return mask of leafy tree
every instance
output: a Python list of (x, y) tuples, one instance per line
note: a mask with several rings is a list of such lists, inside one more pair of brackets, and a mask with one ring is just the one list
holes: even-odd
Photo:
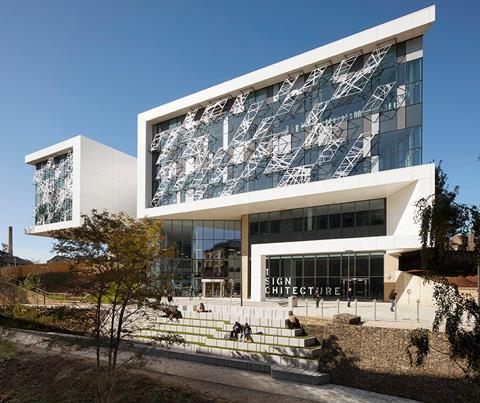
[(431, 332), (425, 329), (417, 329), (411, 332), (406, 352), (410, 360), (411, 365), (422, 366), (432, 350), (447, 356), (462, 370), (466, 378), (470, 378), (480, 398), (480, 309), (479, 305), (472, 296), (466, 296), (461, 294), (456, 287), (445, 282), (434, 285), (434, 297), (436, 304), (436, 309), (432, 332), (436, 334), (440, 333), (442, 324), (445, 324), (444, 330), (448, 343), (448, 348), (444, 351), (431, 342)]
[[(151, 268), (157, 261), (171, 256), (172, 251), (161, 248), (162, 229), (160, 221), (136, 220), (123, 213), (115, 214), (93, 210), (90, 215), (82, 216), (83, 226), (62, 230), (52, 234), (55, 240), (52, 252), (71, 260), (74, 266), (79, 265), (87, 272), (88, 281), (82, 283), (87, 289), (95, 304), (95, 317), (93, 335), (96, 351), (97, 387), (97, 401), (111, 401), (117, 378), (117, 371), (136, 357), (132, 356), (127, 360), (120, 362), (119, 357), (120, 347), (132, 341), (132, 336), (145, 327), (144, 320), (148, 319), (148, 308), (164, 308), (156, 303), (157, 289), (153, 285), (168, 287), (168, 279), (155, 278)], [(182, 342), (181, 338), (173, 334), (154, 337), (152, 342), (168, 345)], [(106, 364), (101, 363), (106, 356)]]
[[(473, 252), (476, 260), (480, 265), (480, 212), (478, 207), (458, 203), (456, 199), (458, 192), (458, 186), (452, 191), (448, 189), (446, 174), (437, 166), (436, 177), (435, 194), (431, 196), (420, 200), (417, 204), (417, 218), (421, 225), (420, 236), (422, 243), (422, 266), (430, 271), (425, 278), (427, 282), (434, 282), (433, 296), (436, 309), (431, 333), (426, 329), (417, 329), (411, 332), (406, 351), (412, 365), (423, 366), (431, 350), (446, 355), (461, 369), (466, 377), (471, 380), (475, 388), (475, 392), (480, 398), (480, 304), (471, 296), (461, 294), (456, 286), (450, 284), (438, 269), (440, 267), (446, 268), (445, 259), (446, 253), (451, 250), (450, 243), (450, 238), (455, 235), (461, 235), (465, 244), (467, 244), (466, 233), (472, 233), (474, 240)], [(443, 350), (430, 341), (432, 334), (440, 334), (443, 325), (446, 338), (448, 343), (447, 348)]]
[(470, 209), (465, 205), (457, 202), (456, 200), (459, 190), (457, 186), (451, 191), (447, 184), (447, 176), (439, 165), (436, 169), (435, 180), (435, 193), (419, 200), (416, 204), (416, 221), (420, 223), (420, 237), (422, 245), (422, 251), (421, 255), (422, 267), (429, 270), (438, 271), (444, 267), (443, 262), (448, 251), (452, 250), (450, 243), (451, 238), (456, 235), (460, 235), (465, 242), (469, 227)]

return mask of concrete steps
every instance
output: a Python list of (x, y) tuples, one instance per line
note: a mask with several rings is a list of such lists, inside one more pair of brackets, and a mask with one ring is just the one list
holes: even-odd
[[(235, 320), (231, 321), (227, 320), (210, 319), (206, 317), (194, 318), (184, 315), (183, 319), (179, 319), (178, 323), (189, 326), (204, 327), (212, 327), (221, 328), (226, 331), (230, 331), (232, 328), (235, 321), (238, 321), (242, 324), (248, 322), (252, 329), (253, 333), (261, 332), (266, 335), (292, 337), (302, 336), (302, 329), (289, 329), (285, 327), (285, 320), (281, 321), (281, 326), (271, 326), (267, 320), (254, 319), (252, 324), (248, 319), (243, 321)], [(149, 314), (149, 322), (154, 323), (176, 323), (163, 316), (156, 314)]]
[[(208, 322), (204, 321), (199, 325), (191, 325), (189, 320), (170, 321), (168, 318), (162, 318), (163, 320), (159, 322), (155, 322), (147, 324), (147, 328), (157, 330), (163, 330), (173, 332), (191, 333), (201, 335), (210, 336), (217, 339), (230, 340), (230, 332), (233, 326), (232, 324), (223, 324), (222, 328), (214, 326), (209, 328)], [(258, 327), (254, 327), (252, 336), (254, 341), (265, 344), (271, 344), (294, 347), (309, 347), (317, 344), (316, 338), (303, 336), (299, 337), (294, 336), (295, 331), (288, 329), (273, 329), (276, 330), (285, 330), (291, 335), (285, 336), (281, 336), (267, 333), (258, 334)], [(262, 328), (265, 332), (269, 332), (272, 330), (266, 327)]]
[(272, 378), (302, 383), (308, 384), (317, 385), (325, 384), (330, 382), (330, 375), (325, 373), (321, 373), (314, 370), (304, 369), (299, 368), (295, 367), (288, 367), (277, 365), (272, 365), (271, 368), (271, 374)]
[[(176, 333), (183, 337), (186, 342), (193, 343), (201, 343), (208, 347), (224, 348), (234, 350), (241, 350), (251, 352), (285, 355), (289, 356), (307, 358), (317, 358), (320, 352), (320, 347), (311, 346), (307, 347), (302, 347), (287, 345), (283, 345), (271, 343), (262, 343), (256, 339), (257, 335), (253, 335), (254, 342), (250, 343), (226, 339), (216, 338), (216, 330), (170, 325), (162, 325), (163, 329), (145, 329), (140, 331), (137, 335), (139, 336), (152, 337), (168, 333)], [(204, 334), (207, 332), (215, 333), (214, 335)]]
[[(318, 359), (321, 349), (316, 338), (300, 335), (304, 332), (300, 329), (289, 329), (284, 326), (288, 314), (282, 311), (262, 309), (256, 310), (231, 307), (212, 306), (212, 312), (197, 313), (191, 307), (181, 307), (183, 318), (177, 321), (171, 321), (155, 312), (148, 312), (148, 319), (143, 321), (144, 327), (133, 337), (139, 341), (145, 342), (161, 334), (174, 333), (184, 338), (186, 344), (175, 347), (175, 355), (181, 359), (252, 370), (263, 372), (271, 372), (272, 377), (315, 385), (328, 382), (330, 376), (317, 373), (318, 365)], [(243, 325), (246, 321), (251, 326), (253, 342), (249, 343), (230, 339), (230, 333), (236, 320)]]

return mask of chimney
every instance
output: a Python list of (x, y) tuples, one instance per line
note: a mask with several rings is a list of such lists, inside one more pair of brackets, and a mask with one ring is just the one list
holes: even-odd
[(8, 228), (8, 254), (11, 256), (13, 256), (13, 228), (14, 227), (10, 226)]

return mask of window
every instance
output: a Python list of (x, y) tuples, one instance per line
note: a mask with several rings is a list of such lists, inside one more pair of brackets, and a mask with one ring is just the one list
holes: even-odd
[(406, 63), (407, 65), (407, 82), (413, 82), (422, 80), (422, 59), (416, 59)]
[(331, 205), (329, 208), (329, 229), (339, 229), (341, 226), (341, 205)]
[[(159, 205), (181, 203), (192, 200), (193, 196), (203, 198), (222, 197), (225, 193), (232, 194), (275, 188), (287, 178), (284, 170), (264, 174), (265, 167), (272, 163), (272, 157), (282, 159), (290, 169), (313, 165), (306, 182), (325, 180), (333, 177), (338, 166), (337, 160), (344, 160), (350, 148), (343, 146), (334, 150), (318, 145), (326, 138), (324, 132), (310, 144), (305, 145), (305, 139), (311, 129), (303, 125), (315, 106), (322, 102), (329, 102), (321, 118), (328, 134), (329, 119), (345, 118), (333, 131), (336, 138), (348, 138), (350, 147), (361, 133), (371, 133), (372, 129), (379, 130), (372, 143), (371, 156), (379, 156), (378, 165), (368, 154), (358, 162), (355, 167), (348, 167), (344, 174), (351, 175), (370, 172), (374, 169), (385, 170), (414, 165), (421, 163), (422, 146), (398, 149), (396, 135), (405, 128), (422, 127), (422, 102), (423, 58), (406, 61), (406, 54), (411, 55), (421, 48), (421, 37), (405, 42), (392, 45), (361, 91), (330, 101), (335, 91), (342, 87), (339, 82), (332, 83), (331, 78), (339, 64), (327, 66), (321, 77), (315, 84), (302, 91), (301, 103), (293, 97), (294, 105), (282, 104), (287, 98), (287, 90), (277, 97), (283, 81), (250, 92), (243, 106), (234, 111), (230, 109), (235, 101), (231, 96), (227, 103), (218, 106), (215, 119), (203, 120), (202, 125), (191, 125), (188, 131), (194, 130), (193, 139), (206, 138), (193, 144), (196, 152), (185, 152), (185, 146), (170, 148), (168, 140), (185, 118), (186, 114), (153, 125), (151, 135), (166, 132), (156, 139), (151, 150), (152, 192), (165, 188), (163, 181), (168, 182), (167, 190), (157, 194)], [(365, 212), (341, 217), (315, 213), (304, 213), (304, 224), (289, 222), (289, 231), (294, 232), (308, 232), (322, 231), (324, 237), (329, 229), (354, 229), (357, 225), (351, 223), (358, 218), (360, 223), (365, 223)], [(261, 150), (261, 161), (252, 161), (252, 155), (260, 156), (254, 152), (267, 143), (263, 141), (250, 141), (254, 136), (264, 119), (273, 119), (273, 123), (267, 120), (272, 141), (266, 150)], [(364, 109), (378, 86), (393, 82), (390, 92), (371, 110)], [(214, 164), (204, 164), (205, 176), (203, 183), (189, 178), (198, 170), (200, 162), (209, 158), (209, 152), (216, 157)], [(258, 231), (264, 234), (282, 233), (282, 222), (275, 224), (271, 218), (269, 224), (259, 224)], [(350, 69), (350, 73), (361, 71), (372, 53), (368, 53), (357, 57)], [(162, 168), (174, 161), (178, 167), (157, 180), (159, 168), (156, 164), (163, 154)], [(242, 178), (241, 183), (232, 190), (222, 174), (221, 163), (226, 163), (228, 179)], [(307, 72), (294, 83), (293, 90), (298, 91), (309, 76)], [(182, 179), (183, 186), (177, 197), (172, 181)], [(248, 109), (256, 102), (262, 102), (260, 111), (256, 114)], [(245, 170), (248, 161), (258, 164), (258, 170)], [(216, 181), (206, 191), (200, 190), (213, 176)], [(194, 120), (198, 122), (206, 109), (200, 106)], [(333, 155), (332, 164), (321, 163)], [(228, 152), (224, 154), (215, 152), (222, 149)], [(192, 159), (194, 154), (201, 158)]]
[(342, 227), (345, 228), (350, 228), (355, 226), (355, 203), (347, 203), (342, 205)]
[(318, 230), (327, 230), (328, 228), (328, 206), (324, 206), (320, 207), (316, 207), (315, 214), (316, 214), (315, 221), (315, 229)]
[(405, 94), (406, 105), (411, 105), (416, 104), (422, 102), (422, 82), (413, 82), (415, 83), (410, 83), (406, 85), (406, 96)]
[(298, 255), (286, 256), (275, 256), (267, 257), (266, 265), (268, 284), (266, 290), (269, 296), (286, 297), (293, 295), (309, 297), (314, 295), (316, 287), (324, 299), (336, 299), (342, 296), (346, 291), (347, 281), (352, 288), (355, 298), (366, 299), (383, 299), (383, 265), (384, 257), (383, 253), (373, 252), (353, 253), (311, 255), (307, 256)]
[(293, 221), (293, 231), (303, 231), (304, 228), (303, 223), (304, 225), (303, 214), (303, 209), (295, 209), (292, 211)]

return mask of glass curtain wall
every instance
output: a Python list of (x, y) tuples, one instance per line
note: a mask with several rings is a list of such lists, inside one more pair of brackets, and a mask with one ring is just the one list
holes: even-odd
[[(380, 129), (373, 137), (370, 152), (361, 158), (345, 175), (352, 175), (422, 164), (422, 146), (423, 58), (406, 61), (406, 43), (402, 42), (391, 46), (362, 89), (347, 96), (334, 97), (342, 82), (337, 76), (339, 64), (328, 66), (323, 72), (319, 80), (305, 91), (300, 90), (307, 80), (308, 74), (299, 76), (291, 91), (301, 91), (301, 95), (294, 97), (288, 113), (277, 115), (284, 98), (278, 95), (282, 82), (249, 93), (242, 113), (232, 113), (233, 98), (227, 101), (213, 120), (201, 120), (204, 108), (198, 110), (194, 119), (196, 123), (194, 138), (204, 139), (194, 155), (188, 147), (192, 140), (188, 134), (179, 135), (173, 147), (168, 141), (171, 133), (184, 123), (185, 115), (153, 125), (152, 138), (165, 132), (157, 146), (152, 148), (152, 196), (161, 188), (158, 205), (188, 202), (196, 193), (195, 200), (276, 187), (285, 179), (286, 172), (279, 168), (266, 169), (272, 162), (273, 154), (286, 159), (293, 158), (287, 165), (291, 168), (296, 167), (312, 166), (307, 182), (333, 178), (341, 163), (363, 134), (373, 133), (373, 127)], [(270, 154), (263, 156), (255, 165), (250, 157), (259, 142), (251, 140), (248, 153), (233, 141), (251, 105), (262, 101), (262, 108), (254, 117), (245, 136), (245, 141), (252, 139), (261, 123), (273, 119), (272, 123), (268, 128), (268, 135), (277, 136)], [(312, 130), (305, 122), (313, 108), (326, 101), (326, 106), (319, 120), (324, 123), (334, 122), (338, 125), (336, 135), (342, 144), (327, 159), (325, 145), (321, 142), (305, 142)], [(205, 167), (204, 161), (223, 155), (221, 162), (228, 158), (227, 170), (219, 182), (217, 167)], [(351, 77), (367, 68), (370, 53), (356, 58), (347, 76)], [(367, 106), (378, 87), (392, 85), (384, 100), (372, 109)], [(222, 149), (228, 151), (224, 155), (220, 153)]]
[(189, 295), (191, 288), (196, 293), (202, 293), (202, 279), (223, 279), (225, 283), (225, 295), (229, 296), (240, 293), (241, 259), (241, 246), (240, 221), (228, 220), (166, 220), (162, 222), (164, 235), (163, 244), (165, 248), (174, 248), (175, 256), (157, 263), (156, 269), (172, 275), (172, 287), (177, 295)]
[(312, 207), (255, 214), (249, 215), (249, 240), (251, 244), (260, 243), (283, 242), (322, 239), (328, 239), (373, 236), (382, 236), (386, 234), (386, 214), (385, 199), (361, 201)]
[(267, 258), (266, 275), (266, 296), (272, 298), (295, 296), (312, 298), (317, 287), (324, 299), (331, 299), (344, 298), (349, 287), (352, 288), (355, 298), (362, 299), (374, 299), (383, 300), (384, 286), (384, 253), (372, 252), (367, 253), (294, 255), (284, 256), (271, 256)]

